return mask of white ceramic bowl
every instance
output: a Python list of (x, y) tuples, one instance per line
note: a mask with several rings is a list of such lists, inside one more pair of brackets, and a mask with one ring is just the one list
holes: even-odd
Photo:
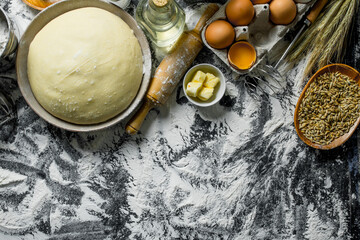
[[(225, 78), (222, 72), (216, 67), (210, 64), (198, 64), (200, 65), (196, 65), (189, 70), (188, 71), (184, 77), (183, 84), (183, 90), (185, 95), (189, 101), (195, 105), (202, 107), (208, 107), (213, 105), (220, 101), (220, 99), (224, 96), (226, 88), (226, 83)], [(213, 96), (208, 100), (207, 101), (203, 101), (197, 98), (191, 97), (186, 94), (186, 89), (187, 85), (192, 79), (195, 74), (199, 69), (205, 73), (210, 73), (216, 76), (217, 77), (219, 77), (220, 81), (215, 88)]]

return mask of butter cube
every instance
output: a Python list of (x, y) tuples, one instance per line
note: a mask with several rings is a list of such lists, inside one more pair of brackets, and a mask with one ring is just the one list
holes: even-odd
[(206, 79), (211, 79), (216, 77), (216, 76), (210, 73), (206, 73)]
[(219, 78), (214, 76), (214, 75), (210, 73), (206, 73), (206, 79), (204, 83), (203, 83), (205, 87), (213, 88), (218, 84), (220, 80)]
[(206, 78), (206, 74), (203, 72), (199, 70), (199, 72), (198, 70), (192, 80), (194, 82), (198, 82), (202, 83), (204, 82)]
[(202, 89), (202, 83), (200, 82), (190, 82), (187, 84), (186, 93), (187, 95), (192, 97), (196, 97), (201, 89)]
[(204, 87), (200, 90), (200, 91), (198, 95), (198, 98), (203, 101), (206, 101), (212, 97), (214, 90), (214, 88)]

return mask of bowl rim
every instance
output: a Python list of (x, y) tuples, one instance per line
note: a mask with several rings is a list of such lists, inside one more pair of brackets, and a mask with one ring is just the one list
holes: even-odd
[[(183, 85), (182, 83), (183, 92), (187, 99), (193, 104), (200, 107), (207, 107), (212, 106), (219, 102), (224, 95), (226, 90), (226, 80), (224, 75), (221, 70), (217, 67), (211, 64), (206, 63), (202, 63), (193, 66), (187, 71), (183, 79)], [(216, 94), (220, 94), (219, 97), (215, 98), (213, 101), (209, 102), (205, 102), (201, 103), (194, 100), (189, 96), (186, 93), (186, 86), (187, 82), (186, 82), (189, 75), (191, 73), (196, 69), (200, 68), (205, 66), (213, 69), (219, 73), (220, 84), (224, 87), (219, 86), (218, 93)]]
[[(122, 121), (134, 112), (142, 101), (150, 82), (151, 69), (152, 65), (152, 61), (150, 49), (147, 39), (133, 17), (122, 9), (110, 3), (99, 0), (64, 0), (53, 4), (37, 15), (30, 24), (24, 33), (19, 43), (16, 61), (16, 71), (19, 88), (25, 100), (35, 113), (47, 122), (55, 126), (68, 131), (77, 132), (85, 132), (96, 131), (104, 129), (114, 125)], [(30, 44), (38, 32), (50, 21), (64, 13), (84, 7), (96, 7), (107, 11), (114, 14), (122, 19), (134, 32), (134, 34), (137, 38), (141, 47), (143, 59), (143, 74), (141, 83), (137, 94), (129, 106), (122, 112), (107, 121), (95, 124), (83, 125), (68, 122), (52, 115), (43, 108), (36, 99), (32, 92), (27, 75), (27, 59), (29, 47)]]
[(11, 52), (7, 52), (10, 44), (11, 39), (11, 35), (12, 35), (14, 31), (13, 30), (13, 26), (11, 21), (8, 15), (2, 7), (0, 7), (0, 12), (4, 17), (6, 21), (7, 29), (8, 27), (8, 32), (7, 36), (6, 43), (2, 51), (0, 51), (0, 58), (3, 57), (5, 57), (15, 52), (15, 50), (14, 50)]
[(357, 120), (349, 130), (349, 132), (334, 140), (329, 144), (325, 145), (321, 145), (313, 142), (306, 138), (300, 130), (299, 125), (298, 116), (300, 104), (307, 90), (312, 82), (320, 75), (327, 72), (333, 72), (342, 71), (341, 73), (348, 76), (357, 82), (358, 85), (360, 85), (360, 74), (357, 70), (350, 66), (343, 64), (335, 63), (337, 64), (331, 64), (327, 65), (320, 69), (310, 78), (308, 82), (305, 86), (300, 95), (297, 102), (294, 114), (294, 124), (297, 134), (302, 141), (309, 146), (316, 149), (325, 150), (330, 150), (340, 146), (346, 142), (352, 135), (354, 133), (360, 122), (360, 115)]

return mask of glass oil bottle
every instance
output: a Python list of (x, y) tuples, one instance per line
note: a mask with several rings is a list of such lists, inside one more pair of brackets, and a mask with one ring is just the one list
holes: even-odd
[(184, 31), (185, 23), (185, 14), (182, 8), (177, 4), (175, 0), (141, 0), (138, 5), (136, 9), (136, 19), (138, 23), (144, 31), (145, 33), (155, 45), (161, 48), (170, 48), (174, 44)]

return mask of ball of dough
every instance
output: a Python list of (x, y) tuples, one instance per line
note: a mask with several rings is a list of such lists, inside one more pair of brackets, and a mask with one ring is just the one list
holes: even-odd
[(33, 93), (40, 104), (51, 114), (66, 121), (78, 124), (93, 124), (106, 121), (124, 111), (131, 103), (138, 91), (142, 80), (143, 66), (141, 49), (137, 39), (127, 24), (117, 16), (107, 11), (97, 8), (88, 7), (67, 12), (52, 20), (36, 35), (29, 48), (28, 61), (28, 76)]

